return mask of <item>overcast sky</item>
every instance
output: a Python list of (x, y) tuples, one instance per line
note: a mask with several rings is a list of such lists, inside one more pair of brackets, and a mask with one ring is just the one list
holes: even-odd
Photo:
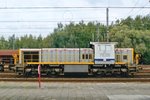
[[(40, 34), (44, 37), (51, 33), (56, 26), (57, 28), (57, 23), (61, 22), (64, 24), (68, 24), (70, 20), (71, 21), (75, 21), (76, 23), (82, 20), (85, 20), (85, 22), (93, 21), (97, 21), (105, 24), (106, 22), (106, 9), (98, 9), (94, 8), (90, 9), (79, 9), (76, 8), (72, 9), (0, 9), (0, 36), (3, 36), (2, 35), (7, 38), (9, 36), (13, 34), (15, 34), (15, 36), (21, 36), (27, 34), (32, 34), (36, 36)], [(64, 7), (93, 7), (108, 7), (119, 6), (123, 7), (123, 6), (127, 7), (131, 6), (144, 7), (150, 7), (150, 3), (149, 0), (0, 0), (0, 8), (5, 7)], [(138, 15), (145, 15), (150, 14), (150, 9), (114, 9), (110, 8), (109, 11), (109, 22), (115, 21), (117, 19), (125, 18), (128, 16), (136, 17), (134, 16)]]

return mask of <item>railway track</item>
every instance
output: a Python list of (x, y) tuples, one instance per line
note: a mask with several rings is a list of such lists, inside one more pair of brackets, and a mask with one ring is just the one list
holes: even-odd
[[(70, 75), (64, 76), (59, 75), (61, 76), (50, 76), (52, 77), (49, 76), (42, 75), (44, 76), (41, 77), (46, 78), (53, 78), (53, 77), (58, 78), (70, 78), (74, 77), (79, 78), (95, 78), (93, 77), (98, 78), (115, 78), (115, 77), (119, 78), (122, 76), (85, 76), (87, 75), (81, 76), (75, 76), (77, 75), (71, 76), (73, 75), (69, 76)], [(16, 73), (11, 72), (7, 73), (9, 72), (6, 73), (2, 72), (4, 73), (0, 73), (0, 78), (35, 78), (39, 76), (32, 76), (26, 77), (21, 75), (17, 75)], [(129, 76), (129, 78), (150, 78), (150, 72), (140, 72), (138, 73), (137, 73), (133, 76)]]
[[(108, 76), (102, 77), (96, 77), (92, 76), (94, 77), (89, 76), (91, 77), (88, 76), (80, 78), (81, 77), (75, 77), (77, 78), (73, 77), (63, 76), (58, 76), (54, 78), (46, 76), (42, 76), (41, 79), (42, 82), (150, 82), (150, 74), (148, 75), (144, 75), (138, 74), (140, 75), (136, 75), (133, 77), (128, 77), (124, 78), (120, 77), (112, 77)], [(0, 81), (8, 81), (23, 82), (34, 82), (38, 81), (38, 78), (36, 77), (29, 77), (19, 76), (14, 73), (0, 73)]]
[[(41, 81), (44, 82), (150, 82), (150, 78), (41, 78)], [(0, 78), (0, 81), (8, 81), (23, 82), (37, 82), (38, 80), (38, 78)]]

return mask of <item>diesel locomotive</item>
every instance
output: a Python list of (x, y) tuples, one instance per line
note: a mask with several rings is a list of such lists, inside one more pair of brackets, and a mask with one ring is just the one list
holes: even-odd
[(135, 53), (133, 48), (115, 48), (116, 42), (90, 42), (90, 48), (42, 48), (38, 49), (24, 48), (18, 50), (18, 53), (14, 54), (13, 55), (14, 59), (14, 63), (15, 65), (13, 69), (17, 74), (22, 75), (26, 75), (24, 76), (30, 75), (32, 76), (37, 75), (38, 71), (38, 67), (40, 64), (41, 68), (41, 73), (45, 75), (52, 76), (57, 75), (74, 74), (78, 74), (80, 73), (90, 75), (117, 75), (132, 75), (138, 71), (138, 69), (139, 55)]

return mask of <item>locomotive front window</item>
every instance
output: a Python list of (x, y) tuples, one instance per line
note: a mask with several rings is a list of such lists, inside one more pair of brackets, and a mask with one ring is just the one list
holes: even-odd
[(106, 45), (106, 51), (111, 51), (112, 50), (111, 45)]
[(109, 51), (113, 50), (112, 49), (111, 45), (100, 45), (99, 48), (99, 50), (104, 51), (104, 50)]
[(105, 46), (104, 45), (100, 45), (99, 48), (99, 50), (103, 51), (104, 49), (105, 51)]

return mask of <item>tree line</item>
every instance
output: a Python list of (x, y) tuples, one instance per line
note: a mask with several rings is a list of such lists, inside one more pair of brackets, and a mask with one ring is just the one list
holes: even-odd
[[(89, 22), (87, 23), (83, 21), (78, 22), (80, 23), (69, 22), (71, 23), (67, 25), (60, 24), (59, 22), (57, 28), (54, 29), (54, 31), (44, 38), (41, 35), (37, 36), (29, 35), (25, 35), (20, 37), (16, 37), (13, 35), (11, 36), (7, 39), (3, 36), (0, 37), (0, 49), (10, 49), (29, 48), (70, 48), (89, 47), (89, 42), (92, 41), (97, 41), (104, 42), (106, 41), (106, 37), (107, 29), (105, 25), (101, 23), (97, 22)], [(118, 43), (117, 47), (134, 48), (136, 53), (140, 53), (142, 55), (144, 64), (150, 64), (150, 15), (146, 15), (148, 16), (136, 16), (135, 18), (129, 17), (125, 19), (122, 19), (118, 20), (110, 25), (108, 30), (109, 36), (109, 41), (112, 42), (118, 42)]]

